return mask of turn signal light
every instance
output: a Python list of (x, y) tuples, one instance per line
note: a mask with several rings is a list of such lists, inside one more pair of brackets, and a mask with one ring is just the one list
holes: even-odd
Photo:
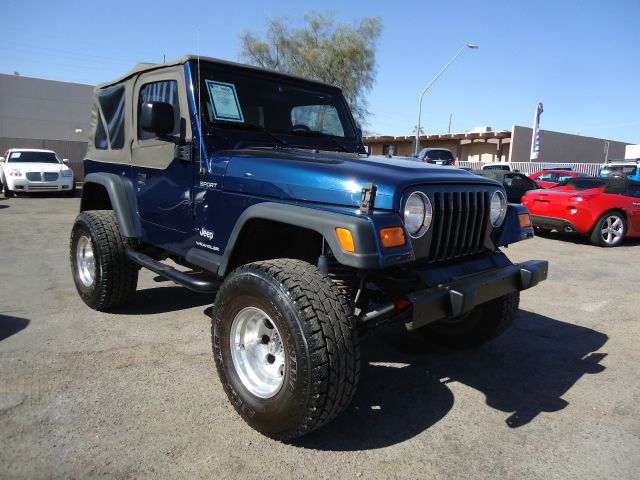
[(338, 238), (343, 249), (348, 252), (355, 253), (355, 246), (352, 234), (349, 229), (343, 228), (336, 228), (335, 230)]
[(380, 229), (380, 236), (383, 246), (388, 248), (392, 247), (396, 247), (403, 246), (406, 242), (403, 229), (399, 227), (394, 227), (384, 228)]
[(519, 216), (519, 223), (521, 228), (529, 228), (532, 226), (531, 221), (530, 215), (527, 213), (520, 213)]

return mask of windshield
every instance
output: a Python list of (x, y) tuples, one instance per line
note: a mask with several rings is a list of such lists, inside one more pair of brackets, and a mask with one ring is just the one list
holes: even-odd
[(62, 163), (56, 153), (50, 152), (18, 151), (13, 151), (9, 157), (8, 162), (13, 163)]
[(426, 158), (433, 160), (452, 160), (453, 156), (451, 152), (447, 150), (433, 150), (426, 152)]
[(509, 171), (510, 169), (510, 167), (506, 165), (487, 165), (482, 167), (483, 170), (500, 170)]
[(636, 171), (636, 165), (621, 165), (617, 166), (609, 166), (605, 167), (601, 170), (601, 174), (606, 175), (617, 172), (623, 173), (627, 175), (635, 175)]
[(231, 66), (210, 64), (202, 64), (201, 98), (204, 119), (211, 128), (218, 129), (248, 131), (250, 135), (264, 137), (264, 132), (276, 135), (280, 138), (286, 137), (282, 144), (307, 144), (322, 141), (324, 145), (343, 150), (342, 143), (348, 142), (352, 149), (358, 137), (350, 112), (342, 95), (339, 91), (313, 83)]

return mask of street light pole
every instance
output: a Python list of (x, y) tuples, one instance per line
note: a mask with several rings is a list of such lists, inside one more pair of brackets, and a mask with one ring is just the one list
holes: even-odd
[(424, 89), (421, 93), (419, 97), (419, 102), (418, 119), (416, 131), (415, 142), (414, 155), (417, 156), (419, 151), (419, 141), (421, 117), (422, 101), (425, 94), (429, 89), (435, 82), (445, 71), (454, 60), (467, 48), (473, 49), (477, 49), (480, 47), (478, 45), (470, 44), (465, 44), (457, 53), (441, 70), (431, 81)]

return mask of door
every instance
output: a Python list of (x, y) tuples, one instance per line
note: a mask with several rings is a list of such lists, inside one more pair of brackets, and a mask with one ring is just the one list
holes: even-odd
[[(188, 155), (178, 155), (177, 143), (184, 143), (190, 140), (190, 131), (188, 119), (188, 111), (183, 81), (179, 70), (166, 71), (143, 74), (136, 82), (134, 92), (133, 111), (135, 135), (132, 146), (132, 161), (131, 178), (136, 192), (140, 217), (146, 224), (145, 231), (153, 230), (153, 226), (160, 227), (168, 232), (190, 233), (193, 225), (193, 204), (192, 200), (194, 167)], [(142, 104), (148, 102), (163, 102), (171, 104), (174, 109), (174, 129), (171, 135), (177, 142), (172, 142), (170, 138), (159, 139), (155, 134), (141, 130), (139, 122), (139, 115)]]

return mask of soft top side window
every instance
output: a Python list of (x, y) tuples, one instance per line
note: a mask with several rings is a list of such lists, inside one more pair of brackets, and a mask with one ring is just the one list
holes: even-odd
[(164, 102), (172, 105), (174, 109), (174, 130), (171, 135), (180, 135), (180, 109), (178, 97), (178, 86), (176, 80), (164, 80), (145, 84), (140, 87), (140, 91), (138, 99), (138, 119), (137, 132), (139, 140), (146, 140), (156, 138), (154, 134), (141, 129), (139, 121), (142, 104), (150, 102)]
[(124, 120), (125, 98), (125, 87), (121, 84), (101, 90), (98, 95), (99, 113), (100, 113), (94, 141), (96, 149), (122, 149), (124, 145)]

